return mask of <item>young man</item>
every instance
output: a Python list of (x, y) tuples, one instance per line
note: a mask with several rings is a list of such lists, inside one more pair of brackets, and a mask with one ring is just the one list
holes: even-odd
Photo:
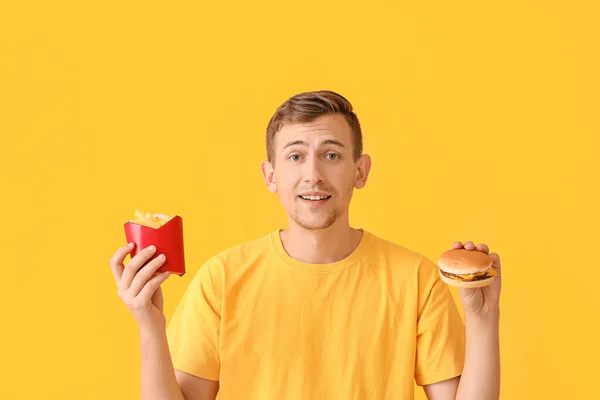
[[(123, 268), (122, 260), (132, 249), (126, 246), (118, 250), (111, 261), (121, 296), (136, 318), (140, 329), (142, 364), (142, 398), (147, 399), (214, 399), (218, 392), (220, 399), (308, 399), (413, 399), (413, 381), (423, 387), (429, 399), (499, 399), (499, 341), (498, 337), (500, 273), (491, 286), (481, 289), (461, 290), (461, 302), (465, 310), (466, 327), (462, 321), (447, 286), (439, 278), (437, 266), (422, 255), (385, 240), (364, 229), (351, 228), (347, 213), (354, 189), (365, 187), (372, 159), (362, 152), (362, 136), (359, 122), (347, 99), (331, 91), (296, 94), (279, 107), (267, 126), (267, 159), (261, 167), (268, 190), (278, 194), (289, 220), (289, 227), (227, 250), (209, 259), (198, 271), (181, 300), (167, 329), (162, 307), (161, 284), (169, 275), (152, 276), (162, 261), (153, 261), (137, 273), (152, 253), (145, 249)], [(452, 247), (489, 253), (487, 245), (455, 242)], [(501, 269), (498, 254), (491, 254), (496, 269)]]

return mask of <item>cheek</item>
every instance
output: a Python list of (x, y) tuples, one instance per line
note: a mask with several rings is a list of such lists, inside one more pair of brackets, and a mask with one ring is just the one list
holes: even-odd
[(289, 179), (281, 178), (276, 181), (277, 186), (277, 190), (279, 195), (282, 200), (285, 200), (290, 199), (294, 197), (296, 192), (295, 188), (293, 184)]
[(278, 190), (283, 194), (284, 193), (293, 192), (296, 186), (298, 180), (293, 171), (280, 170), (276, 173), (276, 177), (275, 177), (277, 185)]
[(334, 181), (331, 181), (339, 191), (344, 195), (350, 191), (354, 188), (355, 177), (353, 174), (349, 174), (346, 172), (334, 175)]

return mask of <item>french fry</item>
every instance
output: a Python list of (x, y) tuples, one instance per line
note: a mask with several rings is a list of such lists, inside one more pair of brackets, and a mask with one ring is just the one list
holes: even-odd
[(173, 216), (166, 216), (157, 214), (153, 214), (149, 212), (145, 214), (139, 210), (136, 209), (134, 213), (136, 218), (136, 219), (130, 221), (130, 222), (141, 225), (148, 226), (154, 228), (158, 228), (160, 227), (175, 217)]
[(156, 271), (159, 273), (164, 271), (168, 271), (177, 274), (181, 276), (185, 274), (185, 260), (183, 238), (183, 222), (181, 217), (176, 215), (169, 216), (161, 214), (145, 213), (136, 209), (134, 213), (135, 219), (130, 220), (124, 224), (125, 233), (127, 241), (135, 243), (135, 246), (131, 253), (132, 258), (141, 250), (150, 245), (155, 245), (157, 249), (154, 256), (150, 260), (162, 253), (166, 255), (166, 262)]

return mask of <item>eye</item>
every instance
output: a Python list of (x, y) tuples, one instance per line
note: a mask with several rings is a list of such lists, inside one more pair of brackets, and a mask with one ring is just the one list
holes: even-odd
[(288, 157), (288, 158), (293, 161), (299, 161), (300, 157), (301, 156), (297, 154), (293, 154)]
[(339, 155), (334, 153), (330, 153), (328, 154), (327, 155), (328, 159), (330, 160), (334, 160), (340, 157), (339, 156)]

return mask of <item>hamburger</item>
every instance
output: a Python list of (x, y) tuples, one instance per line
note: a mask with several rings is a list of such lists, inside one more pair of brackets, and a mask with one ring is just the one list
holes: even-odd
[(447, 284), (454, 286), (466, 288), (474, 288), (487, 286), (491, 284), (496, 274), (495, 268), (492, 268), (493, 260), (486, 254), (475, 250), (471, 251), (463, 249), (457, 249), (453, 250), (449, 250), (441, 254), (438, 260), (439, 272), (441, 279)]

